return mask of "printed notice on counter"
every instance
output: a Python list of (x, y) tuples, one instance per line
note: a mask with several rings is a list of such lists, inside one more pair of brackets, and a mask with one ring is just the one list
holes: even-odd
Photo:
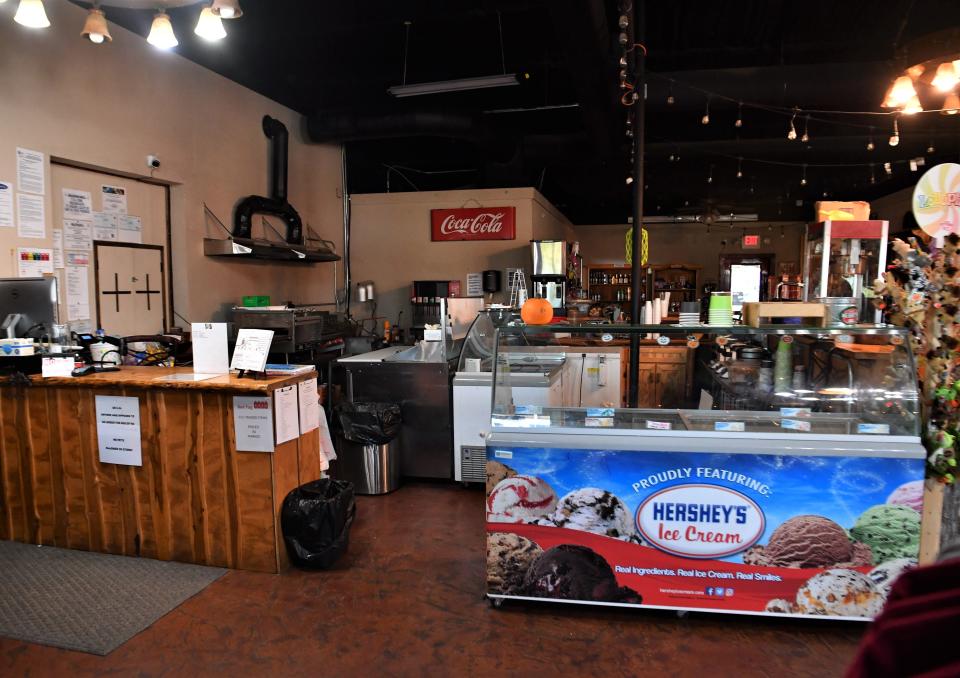
[(15, 227), (14, 212), (14, 188), (11, 182), (4, 181), (0, 180), (0, 227), (11, 228)]
[(43, 153), (22, 148), (16, 148), (17, 164), (17, 183), (21, 191), (41, 195), (45, 195), (45, 157)]
[(298, 391), (300, 432), (306, 433), (315, 429), (319, 428), (320, 409), (317, 378), (311, 378), (297, 384)]
[(118, 231), (118, 241), (130, 243), (142, 243), (142, 225), (141, 218), (137, 216), (123, 215), (117, 215)]
[(53, 247), (53, 264), (55, 269), (60, 269), (64, 268), (63, 234), (62, 229), (52, 229)]
[(191, 332), (193, 363), (193, 369), (194, 373), (217, 374), (224, 374), (229, 372), (229, 356), (226, 323), (192, 323)]
[(70, 219), (63, 221), (63, 234), (64, 248), (68, 250), (92, 251), (91, 224), (87, 221)]
[(96, 395), (95, 400), (96, 420), (100, 462), (105, 463), (135, 466), (142, 466), (141, 451), (141, 434), (139, 401), (138, 397), (106, 396)]
[(71, 377), (75, 364), (75, 359), (69, 356), (65, 357), (52, 356), (42, 358), (42, 367), (41, 376), (45, 378), (48, 377)]
[(42, 196), (17, 192), (18, 236), (25, 238), (45, 238), (45, 204)]
[(101, 208), (102, 212), (113, 214), (121, 214), (125, 215), (127, 212), (127, 198), (125, 188), (117, 186), (101, 185)]
[(274, 391), (274, 400), (276, 416), (276, 443), (280, 444), (295, 439), (300, 436), (299, 424), (298, 401), (296, 384), (288, 387), (279, 388)]
[(237, 340), (230, 368), (238, 370), (248, 370), (258, 372), (264, 372), (274, 332), (273, 330), (239, 329), (237, 336)]
[(88, 268), (84, 266), (78, 266), (68, 265), (65, 270), (66, 284), (67, 321), (85, 320), (90, 318), (89, 301), (89, 285)]
[(273, 420), (271, 403), (271, 397), (241, 396), (233, 396), (233, 414), (237, 451), (254, 452), (274, 452)]
[(17, 252), (18, 268), (18, 277), (38, 277), (54, 273), (53, 250), (47, 249), (25, 248), (18, 248)]
[(64, 188), (62, 191), (63, 215), (63, 219), (69, 219), (90, 220), (92, 216), (92, 198), (90, 192), (74, 189)]
[(94, 212), (92, 219), (93, 240), (102, 241), (114, 242), (118, 240), (117, 215), (104, 212)]

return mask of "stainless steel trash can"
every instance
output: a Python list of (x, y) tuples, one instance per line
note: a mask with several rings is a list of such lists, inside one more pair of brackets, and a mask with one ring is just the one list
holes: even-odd
[(384, 444), (366, 444), (350, 442), (341, 435), (338, 438), (339, 447), (337, 464), (339, 469), (336, 478), (353, 482), (355, 494), (368, 495), (382, 495), (398, 489), (400, 482), (400, 448), (398, 439)]

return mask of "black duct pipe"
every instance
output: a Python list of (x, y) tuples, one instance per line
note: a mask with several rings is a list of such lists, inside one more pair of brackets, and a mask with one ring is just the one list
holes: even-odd
[(254, 214), (263, 214), (275, 216), (283, 220), (286, 226), (286, 242), (292, 244), (303, 244), (302, 220), (299, 215), (287, 200), (288, 132), (283, 122), (265, 115), (261, 124), (265, 135), (271, 140), (270, 149), (270, 160), (271, 172), (269, 197), (252, 195), (245, 198), (237, 205), (234, 216), (233, 237), (252, 239), (252, 222)]

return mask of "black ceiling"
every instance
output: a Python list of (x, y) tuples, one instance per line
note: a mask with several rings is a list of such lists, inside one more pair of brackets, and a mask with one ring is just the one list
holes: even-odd
[[(626, 108), (619, 103), (617, 3), (613, 0), (370, 0), (360, 3), (289, 0), (242, 0), (244, 17), (225, 23), (229, 37), (211, 46), (192, 35), (198, 6), (170, 10), (182, 55), (317, 120), (328, 134), (365, 121), (369, 131), (352, 134), (347, 145), (350, 192), (433, 190), (470, 187), (536, 186), (575, 223), (622, 223), (630, 212), (629, 141), (625, 135)], [(646, 130), (646, 214), (685, 211), (758, 212), (763, 219), (809, 219), (816, 198), (874, 198), (915, 182), (905, 161), (925, 155), (928, 162), (958, 159), (960, 116), (922, 115), (901, 119), (902, 144), (889, 147), (890, 118), (812, 114), (809, 143), (786, 140), (788, 115), (745, 107), (742, 128), (734, 127), (738, 104), (717, 96), (710, 100), (710, 125), (701, 125), (708, 92), (767, 106), (831, 110), (879, 111), (879, 102), (893, 72), (895, 46), (942, 28), (960, 26), (960, 3), (955, 0), (728, 0), (669, 2), (647, 0), (645, 30), (649, 72)], [(408, 84), (509, 72), (521, 74), (520, 87), (395, 99), (385, 91), (403, 80), (405, 20), (411, 22), (406, 67)], [(146, 36), (151, 19), (149, 12), (107, 8), (108, 20)], [(409, 125), (414, 113), (442, 124)], [(382, 139), (371, 139), (370, 127), (392, 131)], [(735, 178), (740, 156), (744, 178)], [(892, 178), (882, 167), (894, 161)], [(863, 165), (854, 167), (817, 167), (830, 164)], [(807, 186), (799, 184), (806, 163)], [(871, 135), (877, 150), (865, 149)], [(795, 123), (802, 134), (803, 115)]]

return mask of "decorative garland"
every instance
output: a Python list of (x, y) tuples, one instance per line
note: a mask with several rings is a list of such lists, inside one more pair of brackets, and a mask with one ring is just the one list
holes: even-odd
[(957, 441), (960, 434), (960, 310), (960, 237), (951, 233), (946, 237), (942, 248), (928, 251), (912, 237), (908, 243), (898, 239), (893, 241), (893, 247), (898, 257), (875, 285), (878, 296), (877, 305), (888, 313), (891, 322), (910, 330), (912, 347), (916, 356), (923, 418), (923, 441), (928, 453), (929, 473), (948, 485), (954, 483), (957, 466)]

